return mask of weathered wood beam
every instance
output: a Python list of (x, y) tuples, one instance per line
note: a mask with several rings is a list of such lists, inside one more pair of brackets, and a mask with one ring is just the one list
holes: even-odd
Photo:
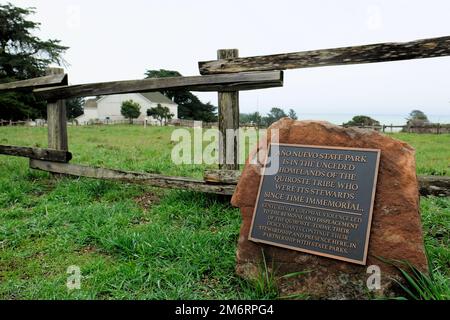
[(428, 195), (441, 196), (445, 196), (450, 197), (450, 177), (444, 176), (418, 176), (420, 186), (419, 190), (421, 195), (428, 196)]
[[(219, 141), (219, 169), (238, 170), (239, 168), (239, 153), (238, 149), (239, 145), (238, 137), (239, 121), (239, 91), (228, 92), (220, 91), (218, 93), (218, 127), (220, 132)], [(219, 59), (226, 58), (238, 57), (238, 49), (223, 49), (217, 51), (217, 56)]]
[(204, 175), (204, 180), (206, 183), (215, 184), (234, 184), (236, 185), (239, 180), (241, 173), (240, 171), (236, 170), (222, 170), (218, 169), (220, 170), (205, 170)]
[[(189, 190), (194, 191), (227, 195), (232, 195), (240, 176), (240, 171), (232, 170), (209, 170), (204, 173), (204, 181), (190, 178), (182, 177), (165, 176), (156, 174), (143, 173), (102, 168), (40, 160), (34, 159), (30, 159), (30, 168), (59, 174), (63, 174), (91, 178), (112, 180), (133, 183), (144, 184), (157, 187)], [(433, 195), (438, 196), (450, 196), (450, 177), (442, 176), (418, 176), (420, 194), (423, 196)]]
[(193, 91), (225, 91), (248, 90), (267, 88), (274, 87), (279, 87), (283, 85), (283, 74), (279, 71), (272, 71), (268, 72), (257, 72), (221, 75), (182, 77), (158, 78), (154, 78), (139, 80), (120, 81), (97, 83), (75, 85), (48, 89), (39, 89), (34, 91), (35, 95), (41, 98), (48, 100), (67, 99), (77, 97), (118, 94), (122, 93), (143, 92), (158, 91), (170, 89), (171, 90), (183, 89)]
[(68, 78), (67, 74), (57, 74), (55, 75), (49, 75), (41, 77), (18, 81), (0, 84), (0, 92), (18, 90), (27, 90), (31, 91), (34, 89), (47, 87), (62, 86), (68, 84)]
[(199, 62), (200, 74), (205, 75), (255, 71), (281, 70), (299, 68), (355, 64), (383, 62), (449, 56), (450, 54), (450, 36), (425, 39), (415, 41), (398, 43), (382, 43), (366, 45), (317, 50), (270, 55), (239, 58), (223, 59), (212, 61)]
[[(68, 149), (67, 117), (66, 112), (66, 101), (63, 99), (55, 100), (57, 99), (50, 99), (47, 103), (47, 116), (48, 138), (48, 147), (52, 149), (63, 150), (67, 151)], [(49, 68), (45, 71), (50, 75), (63, 74), (64, 70), (61, 68)]]
[[(450, 176), (422, 176), (418, 176), (420, 194), (423, 196), (433, 195), (436, 196), (450, 196)], [(238, 183), (241, 173), (240, 171), (234, 170), (206, 170), (204, 173), (204, 181), (211, 184), (224, 184), (235, 185)]]
[(60, 162), (64, 163), (69, 161), (72, 159), (72, 155), (69, 151), (65, 151), (50, 149), (38, 148), (28, 147), (14, 146), (0, 145), (0, 154), (14, 156), (22, 157), (26, 157), (32, 159), (51, 161)]
[(232, 195), (236, 185), (214, 185), (208, 184), (201, 180), (183, 177), (174, 177), (155, 174), (142, 173), (118, 170), (85, 166), (65, 163), (60, 163), (30, 159), (30, 168), (54, 173), (101, 179), (113, 180), (134, 183), (144, 184), (157, 187), (188, 190), (226, 195)]
[(47, 116), (48, 138), (48, 147), (52, 149), (63, 150), (68, 150), (67, 118), (66, 113), (66, 104), (65, 100), (57, 100), (56, 102), (47, 102)]

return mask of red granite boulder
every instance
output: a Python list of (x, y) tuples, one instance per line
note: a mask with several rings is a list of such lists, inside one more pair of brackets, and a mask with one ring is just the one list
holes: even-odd
[[(269, 266), (273, 266), (278, 275), (306, 270), (310, 273), (291, 279), (281, 280), (279, 284), (282, 294), (305, 293), (315, 298), (336, 299), (367, 299), (367, 266), (377, 265), (381, 270), (381, 289), (374, 294), (388, 296), (394, 294), (395, 286), (394, 278), (400, 279), (396, 269), (390, 265), (382, 262), (379, 258), (405, 260), (427, 272), (427, 258), (424, 250), (422, 229), (419, 208), (419, 197), (415, 163), (415, 150), (407, 144), (374, 131), (338, 127), (327, 122), (311, 121), (296, 121), (285, 118), (271, 125), (268, 131), (269, 138), (273, 129), (279, 129), (279, 143), (381, 149), (381, 155), (368, 252), (367, 265), (363, 266), (273, 246), (255, 243), (248, 240), (248, 236), (260, 180), (260, 166), (247, 163), (232, 199), (232, 204), (241, 209), (242, 221), (237, 253), (237, 273), (244, 277), (256, 277), (262, 257), (262, 248)], [(266, 141), (258, 148), (267, 148)]]

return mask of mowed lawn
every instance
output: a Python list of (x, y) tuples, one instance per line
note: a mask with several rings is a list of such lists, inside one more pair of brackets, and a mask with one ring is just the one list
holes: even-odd
[[(153, 188), (144, 186), (82, 178), (64, 178), (55, 180), (47, 173), (28, 169), (28, 160), (0, 155), (0, 299), (253, 299), (276, 298), (278, 293), (272, 287), (242, 280), (234, 274), (235, 253), (240, 224), (240, 212), (218, 197), (199, 193)], [(71, 162), (113, 168), (201, 178), (206, 165), (176, 165), (171, 162), (172, 143), (170, 138), (173, 128), (165, 127), (111, 126), (69, 127), (69, 145), (74, 157)], [(425, 239), (433, 269), (440, 278), (450, 284), (450, 251), (449, 246), (450, 214), (450, 199), (429, 197), (421, 199)], [(408, 142), (417, 149), (417, 174), (450, 175), (450, 135), (393, 134), (394, 137)], [(0, 127), (0, 144), (46, 147), (46, 128)], [(68, 266), (79, 266), (82, 274), (81, 289), (69, 291), (66, 286)]]

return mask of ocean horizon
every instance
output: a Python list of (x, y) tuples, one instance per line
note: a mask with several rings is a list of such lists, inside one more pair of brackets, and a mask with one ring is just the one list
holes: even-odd
[[(297, 112), (298, 120), (322, 120), (327, 121), (334, 124), (341, 125), (346, 122), (350, 121), (356, 114), (331, 114), (309, 113), (305, 113)], [(382, 125), (391, 125), (397, 126), (402, 125), (406, 125), (408, 114), (379, 114), (361, 113), (378, 121)], [(443, 114), (427, 114), (429, 121), (433, 123), (450, 124), (450, 114), (445, 115)]]

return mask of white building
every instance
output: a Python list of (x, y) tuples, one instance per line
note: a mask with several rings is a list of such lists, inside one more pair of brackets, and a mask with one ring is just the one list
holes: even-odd
[[(136, 119), (142, 121), (147, 117), (147, 110), (151, 108), (155, 107), (159, 104), (164, 107), (167, 107), (174, 116), (172, 119), (178, 119), (178, 105), (162, 94), (158, 92), (149, 92), (147, 93), (136, 93), (122, 94), (103, 96), (98, 98), (86, 100), (84, 108), (84, 114), (76, 118), (79, 124), (84, 124), (90, 121), (100, 121), (104, 122), (108, 121), (126, 120), (126, 118), (121, 115), (121, 106), (124, 101), (131, 100), (138, 103), (141, 107), (141, 115)], [(160, 123), (151, 117), (148, 117), (150, 123)]]

